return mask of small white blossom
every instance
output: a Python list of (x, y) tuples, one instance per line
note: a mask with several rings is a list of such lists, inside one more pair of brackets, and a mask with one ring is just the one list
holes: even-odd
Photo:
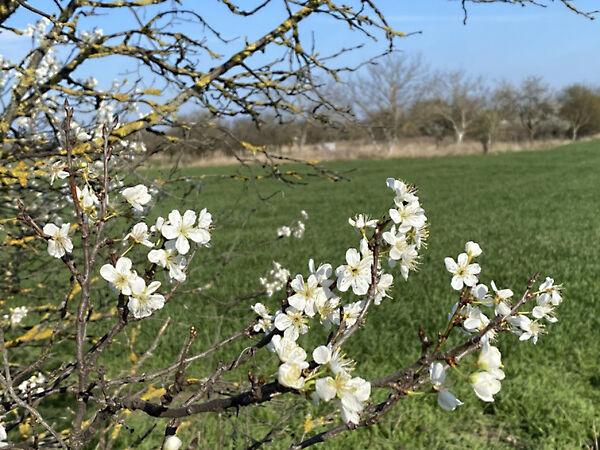
[(388, 178), (386, 181), (386, 185), (395, 192), (395, 198), (399, 201), (410, 203), (417, 201), (414, 189), (410, 187), (403, 181), (392, 178)]
[(360, 414), (364, 408), (364, 404), (369, 400), (371, 390), (371, 386), (369, 382), (359, 377), (353, 378), (345, 372), (338, 372), (334, 378), (330, 377), (321, 378), (316, 381), (316, 392), (319, 398), (326, 402), (331, 400), (336, 397), (339, 399), (342, 413), (343, 420), (347, 423), (359, 424), (360, 418)]
[(148, 191), (148, 188), (144, 185), (140, 184), (135, 186), (126, 188), (121, 191), (121, 194), (124, 198), (135, 210), (139, 211), (143, 211), (143, 206), (151, 201), (151, 196)]
[(465, 245), (465, 251), (470, 259), (476, 258), (482, 254), (482, 250), (480, 246), (476, 243), (472, 241), (468, 241)]
[(186, 269), (186, 259), (182, 256), (178, 254), (173, 243), (171, 242), (167, 242), (164, 249), (152, 250), (148, 253), (148, 260), (151, 262), (169, 270), (169, 275), (171, 279), (180, 282), (184, 282), (186, 279), (185, 267)]
[(359, 214), (353, 218), (349, 218), (348, 221), (351, 226), (359, 230), (362, 230), (368, 228), (376, 228), (378, 220), (374, 219), (370, 219), (367, 215)]
[(27, 307), (23, 306), (12, 308), (10, 310), (10, 323), (14, 326), (20, 324), (25, 317), (27, 316), (29, 311)]
[(44, 226), (43, 231), (44, 235), (49, 236), (47, 250), (50, 255), (56, 258), (62, 258), (67, 253), (71, 253), (73, 249), (73, 245), (71, 240), (68, 236), (70, 228), (70, 223), (63, 224), (60, 228), (54, 224), (49, 223)]
[(355, 295), (365, 295), (368, 291), (371, 280), (371, 273), (372, 257), (369, 256), (361, 258), (360, 252), (353, 248), (349, 248), (346, 253), (346, 257), (347, 265), (341, 265), (336, 269), (337, 283), (337, 288), (342, 292), (346, 292), (351, 287)]
[(148, 227), (145, 223), (141, 222), (136, 224), (132, 229), (125, 237), (126, 240), (129, 239), (136, 243), (141, 244), (147, 247), (153, 247), (154, 245), (149, 239), (150, 235), (148, 231)]
[(385, 298), (392, 298), (387, 293), (388, 290), (391, 289), (393, 281), (393, 275), (385, 273), (380, 276), (378, 284), (377, 283), (374, 299), (374, 305), (380, 305), (381, 301)]
[(93, 212), (95, 205), (99, 204), (98, 198), (93, 190), (86, 184), (82, 189), (76, 186), (76, 192), (78, 200), (84, 212), (89, 213)]
[(175, 246), (178, 252), (183, 255), (187, 254), (190, 248), (188, 239), (200, 245), (207, 245), (210, 240), (210, 235), (207, 229), (210, 224), (210, 219), (204, 209), (204, 223), (208, 222), (205, 228), (196, 227), (196, 213), (191, 210), (187, 210), (182, 217), (178, 210), (173, 210), (169, 215), (169, 223), (162, 226), (162, 234), (167, 239), (175, 241)]
[(180, 438), (175, 435), (170, 435), (165, 439), (163, 447), (163, 450), (178, 450), (182, 447), (182, 442)]
[(351, 303), (343, 307), (343, 314), (342, 318), (346, 326), (346, 327), (350, 327), (355, 324), (363, 309), (365, 304), (364, 301), (356, 301), (358, 302)]
[(65, 179), (69, 176), (69, 172), (65, 171), (65, 164), (60, 161), (55, 161), (50, 167), (50, 185), (54, 185), (53, 184), (56, 178), (61, 179)]
[(3, 448), (8, 446), (9, 445), (7, 441), (7, 434), (5, 429), (3, 425), (1, 423), (0, 425), (0, 448)]
[(478, 281), (477, 275), (482, 271), (478, 263), (469, 263), (469, 259), (467, 253), (461, 253), (458, 257), (456, 263), (451, 257), (446, 257), (444, 261), (446, 268), (453, 276), (451, 283), (452, 288), (456, 290), (461, 290), (465, 286), (472, 287), (476, 285)]
[(320, 365), (329, 365), (329, 367), (334, 374), (342, 373), (349, 374), (354, 370), (355, 362), (346, 358), (339, 348), (333, 351), (330, 346), (320, 346), (315, 348), (312, 355), (315, 362)]
[(307, 355), (305, 350), (297, 344), (297, 342), (289, 337), (279, 335), (275, 335), (271, 340), (271, 344), (282, 363), (295, 363), (301, 365), (306, 361)]
[(269, 312), (267, 308), (261, 303), (257, 303), (250, 307), (257, 315), (259, 317), (256, 324), (254, 325), (253, 330), (256, 332), (268, 332), (272, 327), (273, 316)]
[(311, 274), (305, 282), (302, 275), (297, 275), (291, 282), (291, 287), (294, 291), (296, 293), (288, 298), (288, 303), (297, 310), (304, 311), (309, 317), (313, 317), (316, 313), (315, 304), (321, 298), (325, 297), (324, 289), (319, 286), (317, 277)]
[(260, 284), (264, 287), (267, 296), (271, 297), (274, 293), (282, 290), (285, 286), (290, 276), (290, 272), (281, 265), (280, 263), (273, 261), (273, 267), (268, 273), (265, 277), (260, 277), (259, 280)]
[(469, 378), (470, 383), (472, 386), (476, 395), (483, 401), (488, 402), (494, 402), (494, 397), (501, 389), (501, 383), (491, 372), (481, 371), (472, 374)]
[(100, 270), (100, 274), (106, 281), (110, 282), (112, 286), (124, 295), (132, 295), (132, 285), (139, 277), (136, 272), (131, 270), (132, 266), (132, 261), (126, 257), (122, 257), (117, 260), (115, 266), (108, 264), (103, 265)]
[(292, 232), (290, 227), (286, 226), (282, 226), (277, 229), (277, 233), (278, 237), (290, 237)]
[(443, 364), (439, 362), (435, 362), (431, 364), (429, 371), (430, 379), (434, 389), (438, 392), (437, 399), (438, 405), (443, 409), (447, 411), (454, 411), (459, 406), (464, 403), (454, 396), (444, 385), (446, 377), (446, 370)]
[(21, 393), (28, 394), (34, 394), (44, 392), (44, 388), (40, 386), (46, 382), (46, 378), (43, 374), (38, 372), (37, 374), (33, 375), (28, 379), (20, 383), (17, 388)]
[(390, 217), (397, 226), (399, 232), (406, 232), (413, 228), (419, 229), (425, 226), (426, 220), (427, 220), (423, 210), (417, 201), (405, 205), (396, 198), (395, 200), (396, 204), (396, 208), (389, 209), (389, 213)]
[(308, 331), (307, 319), (300, 310), (293, 307), (288, 307), (285, 312), (281, 312), (275, 316), (274, 324), (277, 329), (284, 332), (284, 336), (294, 340), (298, 339), (299, 335), (306, 334)]
[(560, 291), (562, 286), (558, 285), (554, 285), (554, 279), (547, 277), (544, 282), (540, 285), (539, 290), (541, 294), (538, 301), (538, 304), (545, 304), (550, 303), (555, 306), (558, 306), (562, 301), (562, 297)]
[(153, 281), (147, 287), (142, 277), (136, 277), (131, 283), (131, 295), (128, 302), (128, 308), (135, 318), (140, 319), (150, 316), (153, 312), (160, 309), (164, 306), (165, 300), (164, 296), (155, 292), (159, 289), (161, 283), (157, 281)]
[(542, 334), (544, 329), (544, 325), (538, 321), (533, 321), (525, 316), (520, 316), (521, 320), (519, 326), (522, 332), (519, 337), (519, 340), (523, 341), (527, 340), (531, 340), (533, 344), (536, 344), (538, 340), (540, 334)]
[(302, 375), (303, 369), (308, 368), (308, 362), (299, 363), (293, 362), (291, 363), (284, 363), (279, 366), (278, 371), (278, 382), (282, 385), (294, 389), (299, 390), (304, 387), (305, 379)]
[(468, 331), (473, 332), (477, 331), (481, 331), (489, 324), (489, 320), (487, 316), (477, 307), (471, 305), (467, 305), (465, 313), (465, 320), (462, 326)]
[(498, 348), (487, 344), (488, 345), (483, 345), (482, 350), (478, 359), (477, 363), (478, 367), (482, 370), (490, 373), (499, 380), (505, 379), (505, 374), (501, 369), (502, 365), (501, 360), (501, 354)]

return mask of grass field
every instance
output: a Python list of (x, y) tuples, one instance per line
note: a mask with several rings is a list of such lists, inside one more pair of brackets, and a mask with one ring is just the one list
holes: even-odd
[[(200, 351), (248, 324), (252, 319), (248, 295), (261, 290), (257, 278), (269, 270), (274, 259), (295, 273), (306, 273), (308, 257), (334, 265), (342, 264), (346, 248), (357, 244), (357, 236), (347, 223), (348, 217), (360, 212), (378, 215), (386, 211), (392, 197), (384, 182), (390, 175), (417, 184), (429, 220), (431, 236), (419, 270), (405, 283), (398, 276), (390, 299), (371, 311), (366, 325), (346, 346), (347, 353), (358, 362), (357, 373), (368, 379), (389, 373), (414, 361), (418, 354), (417, 329), (422, 325), (430, 336), (444, 326), (446, 315), (455, 300), (442, 258), (459, 254), (468, 239), (482, 244), (482, 278), (521, 293), (529, 276), (538, 271), (564, 284), (565, 301), (558, 311), (559, 320), (535, 346), (507, 335), (499, 343), (507, 376), (495, 404), (480, 403), (465, 380), (472, 368), (466, 367), (453, 376), (455, 392), (466, 404), (453, 413), (441, 411), (432, 395), (408, 397), (377, 426), (348, 433), (326, 444), (322, 448), (432, 449), (469, 448), (565, 449), (589, 447), (600, 433), (600, 325), (598, 310), (600, 279), (600, 143), (588, 142), (541, 152), (376, 161), (351, 161), (328, 163), (328, 167), (346, 175), (351, 180), (335, 183), (324, 179), (312, 178), (308, 185), (291, 187), (272, 180), (248, 183), (218, 176), (233, 173), (237, 168), (184, 169), (183, 174), (200, 181), (180, 185), (161, 200), (150, 220), (175, 208), (209, 208), (214, 215), (213, 247), (198, 252), (187, 282), (174, 300), (147, 320), (137, 330), (120, 337), (119, 343), (130, 343), (137, 355), (142, 354), (167, 316), (174, 320), (157, 350), (142, 370), (151, 370), (175, 359), (190, 324), (200, 332), (191, 352)], [(285, 433), (273, 436), (272, 446), (286, 448), (301, 437), (304, 415), (327, 413), (329, 408), (314, 409), (309, 402), (297, 398), (294, 408), (283, 397), (274, 401), (275, 410), (262, 406), (217, 416), (194, 417), (179, 428), (185, 443), (198, 431), (202, 438), (199, 449), (245, 448), (268, 432), (272, 424)], [(251, 342), (239, 340), (229, 349), (212, 355), (189, 367), (189, 377), (205, 377), (222, 361), (229, 361)], [(266, 352), (226, 379), (230, 383), (246, 383), (248, 370), (270, 379), (278, 366), (275, 358)], [(152, 424), (140, 413), (127, 416), (115, 448), (131, 446)], [(304, 238), (276, 240), (276, 227), (292, 222), (303, 208), (310, 216)], [(106, 353), (100, 360), (109, 370), (126, 365), (128, 351)], [(167, 421), (163, 421), (138, 448), (156, 448)], [(275, 306), (279, 299), (259, 297), (260, 301)], [(106, 301), (114, 302), (114, 295), (102, 286)], [(160, 175), (155, 168), (145, 175)]]
[[(431, 334), (443, 327), (447, 311), (455, 300), (449, 286), (450, 276), (444, 270), (443, 257), (457, 255), (468, 239), (482, 244), (482, 282), (494, 281), (521, 293), (528, 277), (538, 271), (564, 284), (565, 300), (558, 312), (559, 320), (535, 346), (507, 335), (500, 344), (507, 377), (494, 405), (480, 402), (465, 381), (456, 381), (454, 390), (466, 404), (451, 414), (438, 409), (433, 396), (412, 397), (402, 402), (379, 426), (342, 435), (322, 447), (334, 449), (363, 448), (399, 449), (438, 448), (536, 448), (581, 448), (594, 442), (600, 431), (600, 142), (586, 142), (543, 152), (527, 152), (489, 156), (471, 156), (328, 163), (328, 167), (344, 173), (352, 181), (335, 183), (322, 179), (311, 179), (307, 186), (288, 187), (274, 181), (246, 184), (231, 179), (207, 178), (179, 207), (210, 208), (215, 220), (213, 248), (199, 252), (185, 292), (141, 327), (140, 352), (168, 314), (176, 319), (151, 365), (173, 359), (189, 323), (193, 323), (201, 333), (194, 351), (216, 341), (250, 321), (249, 307), (255, 300), (236, 300), (259, 289), (258, 279), (276, 259), (293, 273), (306, 273), (307, 258), (341, 264), (346, 248), (356, 245), (357, 236), (347, 224), (347, 217), (363, 211), (375, 215), (385, 212), (392, 196), (385, 186), (386, 177), (402, 178), (417, 185), (429, 220), (431, 235), (420, 269), (406, 284), (397, 277), (392, 300), (373, 310), (365, 327), (347, 346), (350, 356), (358, 361), (357, 373), (368, 378), (387, 373), (413, 361), (418, 354), (417, 330), (420, 324)], [(189, 439), (191, 430), (200, 431), (209, 444), (201, 444), (199, 448), (246, 447), (248, 434), (260, 439), (270, 423), (290, 411), (284, 401), (276, 401), (279, 417), (267, 414), (264, 406), (213, 419), (194, 417), (182, 427), (182, 437)], [(302, 208), (310, 214), (304, 239), (275, 240), (276, 227), (291, 222)], [(191, 367), (190, 376), (202, 376), (249, 343), (240, 342), (232, 351), (215, 355)], [(279, 426), (299, 438), (303, 416), (311, 410), (309, 403), (301, 401), (293, 419)], [(267, 356), (247, 366), (266, 376), (273, 374), (275, 363), (264, 365)], [(186, 175), (228, 174), (236, 167), (186, 170)], [(274, 446), (285, 449), (292, 442), (275, 436)], [(247, 370), (243, 369), (231, 381), (245, 381)], [(209, 282), (214, 286), (199, 293), (192, 290)], [(138, 414), (127, 419), (132, 426), (140, 423)], [(151, 435), (159, 438), (165, 428), (159, 426)], [(168, 199), (169, 206), (178, 205), (178, 198)], [(275, 298), (261, 301), (275, 305)], [(259, 198), (274, 195), (267, 202)]]

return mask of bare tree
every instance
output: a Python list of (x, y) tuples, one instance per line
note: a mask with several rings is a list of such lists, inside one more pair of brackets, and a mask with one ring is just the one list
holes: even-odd
[(351, 84), (352, 92), (352, 97), (357, 114), (366, 121), (369, 127), (382, 134), (385, 141), (391, 145), (395, 143), (401, 134), (406, 121), (407, 113), (424, 92), (424, 83), (428, 76), (428, 69), (421, 55), (392, 54), (370, 65), (365, 73), (355, 78)]
[(541, 77), (527, 77), (517, 89), (506, 82), (498, 91), (498, 95), (502, 110), (509, 116), (515, 117), (517, 122), (525, 133), (528, 140), (533, 141), (538, 135), (543, 125), (550, 117), (554, 111), (552, 93), (548, 85), (543, 81)]
[(484, 103), (484, 86), (482, 78), (473, 78), (468, 76), (462, 71), (457, 71), (446, 74), (438, 74), (433, 83), (433, 90), (435, 94), (441, 101), (437, 103), (437, 113), (446, 120), (454, 132), (455, 138), (457, 144), (462, 144), (465, 136), (472, 126)]

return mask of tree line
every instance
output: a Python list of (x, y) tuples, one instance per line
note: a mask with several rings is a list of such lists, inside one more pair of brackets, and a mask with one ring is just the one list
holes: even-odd
[(472, 76), (464, 71), (432, 71), (420, 55), (410, 56), (395, 54), (381, 59), (337, 85), (315, 85), (333, 106), (320, 115), (317, 106), (307, 102), (295, 104), (295, 113), (284, 115), (264, 112), (258, 126), (255, 120), (244, 118), (215, 122), (208, 113), (197, 113), (186, 116), (188, 136), (194, 144), (193, 150), (201, 153), (229, 146), (236, 146), (241, 141), (263, 146), (295, 146), (301, 149), (306, 145), (343, 141), (353, 141), (393, 146), (402, 139), (420, 137), (432, 138), (438, 145), (450, 141), (460, 146), (467, 140), (480, 142), (484, 153), (489, 152), (497, 141), (524, 142), (555, 138), (568, 138), (574, 140), (600, 132), (600, 88), (576, 82), (559, 89), (552, 88), (541, 76), (530, 76), (515, 84), (506, 81), (492, 82), (481, 77)]

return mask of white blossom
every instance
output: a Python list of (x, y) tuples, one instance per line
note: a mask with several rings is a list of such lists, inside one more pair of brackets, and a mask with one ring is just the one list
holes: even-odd
[(353, 227), (359, 230), (363, 230), (367, 228), (376, 228), (378, 220), (374, 219), (370, 219), (367, 215), (359, 214), (353, 218), (349, 218), (348, 223)]
[(482, 271), (478, 263), (469, 263), (469, 259), (467, 253), (460, 253), (456, 262), (451, 257), (446, 257), (444, 261), (446, 268), (453, 276), (451, 283), (452, 288), (456, 290), (461, 290), (465, 286), (472, 287), (476, 285), (478, 281), (477, 275)]
[(196, 213), (191, 210), (186, 210), (183, 217), (178, 210), (173, 210), (169, 215), (169, 220), (168, 224), (163, 225), (161, 232), (166, 239), (175, 240), (175, 246), (178, 252), (183, 255), (187, 254), (190, 248), (188, 239), (200, 245), (207, 245), (210, 240), (210, 235), (207, 229), (210, 224), (210, 218), (208, 213), (204, 209), (202, 217), (204, 224), (208, 223), (205, 228), (196, 227)]
[(307, 319), (300, 310), (293, 307), (288, 307), (285, 312), (281, 312), (276, 315), (274, 320), (274, 324), (277, 329), (284, 332), (284, 336), (294, 340), (298, 339), (299, 335), (306, 334), (308, 331)]
[(398, 232), (407, 232), (413, 227), (417, 229), (424, 227), (427, 220), (423, 210), (417, 201), (411, 202), (413, 203), (404, 204), (396, 198), (395, 200), (396, 208), (389, 209), (389, 216), (398, 227)]
[(342, 318), (346, 326), (346, 327), (350, 327), (355, 324), (362, 311), (364, 307), (365, 303), (364, 301), (358, 301), (353, 303), (348, 304), (343, 307), (343, 314)]
[(290, 227), (286, 226), (282, 226), (277, 229), (277, 233), (278, 237), (287, 237), (291, 236), (292, 231)]
[(501, 369), (502, 365), (501, 360), (501, 354), (498, 348), (488, 344), (482, 346), (482, 350), (478, 359), (477, 363), (478, 367), (482, 370), (490, 373), (499, 380), (505, 379), (505, 374)]
[(521, 328), (521, 333), (518, 339), (522, 341), (531, 340), (533, 344), (536, 344), (538, 340), (540, 334), (542, 334), (544, 329), (544, 325), (537, 320), (533, 321), (525, 316), (520, 316), (521, 318), (519, 325), (520, 330)]
[(467, 304), (465, 314), (465, 320), (463, 326), (466, 330), (471, 332), (478, 331), (482, 331), (489, 323), (489, 319), (478, 307)]
[(3, 448), (8, 446), (9, 445), (7, 441), (7, 434), (5, 429), (3, 425), (1, 423), (0, 425), (0, 448)]
[(264, 287), (266, 294), (270, 297), (276, 292), (282, 290), (285, 286), (290, 276), (290, 272), (281, 265), (280, 263), (273, 261), (273, 268), (269, 271), (265, 277), (260, 277), (259, 280), (260, 284)]
[(125, 236), (125, 240), (130, 239), (135, 243), (143, 245), (147, 247), (153, 247), (154, 245), (149, 239), (150, 234), (148, 231), (148, 227), (146, 223), (140, 222), (134, 226), (130, 232)]
[(28, 315), (29, 309), (25, 306), (18, 306), (20, 307), (11, 308), (10, 311), (10, 323), (14, 326), (20, 324), (24, 318)]
[(355, 295), (365, 295), (368, 291), (371, 280), (371, 273), (372, 257), (369, 256), (361, 258), (360, 252), (353, 248), (349, 248), (346, 253), (346, 259), (347, 265), (341, 265), (336, 269), (337, 281), (337, 288), (342, 292), (346, 292), (351, 287)]
[(354, 370), (355, 362), (346, 358), (339, 348), (332, 350), (331, 346), (323, 346), (323, 345), (314, 349), (312, 356), (315, 362), (320, 365), (328, 365), (331, 370), (334, 374), (343, 373), (349, 374)]
[(284, 363), (279, 366), (278, 371), (278, 382), (282, 385), (290, 388), (299, 390), (304, 387), (305, 379), (302, 375), (302, 370), (308, 367), (308, 362), (298, 363), (294, 362), (292, 363)]
[(538, 290), (541, 293), (539, 297), (538, 304), (545, 304), (550, 303), (555, 306), (558, 306), (562, 301), (562, 297), (560, 291), (562, 286), (558, 285), (554, 285), (554, 279), (547, 277), (544, 282), (540, 285)]
[(459, 406), (464, 403), (457, 398), (444, 386), (446, 377), (446, 370), (443, 364), (439, 362), (435, 362), (431, 364), (429, 371), (430, 379), (434, 389), (438, 392), (437, 399), (438, 405), (443, 409), (447, 411), (454, 411)]
[(184, 282), (186, 279), (186, 275), (185, 270), (187, 261), (184, 257), (178, 254), (173, 242), (167, 242), (164, 249), (151, 250), (148, 254), (148, 260), (151, 262), (169, 270), (169, 275), (171, 279), (180, 282)]
[(147, 317), (151, 315), (156, 310), (162, 309), (166, 300), (162, 294), (155, 293), (161, 285), (161, 283), (155, 280), (146, 286), (145, 281), (140, 277), (136, 277), (131, 283), (131, 295), (128, 302), (128, 308), (135, 318), (139, 319)]
[(76, 187), (77, 198), (84, 212), (89, 213), (93, 212), (95, 205), (99, 205), (99, 201), (94, 191), (86, 184), (82, 189)]
[(267, 332), (272, 329), (273, 316), (269, 312), (267, 308), (261, 303), (257, 303), (253, 305), (252, 304), (251, 309), (257, 314), (258, 318), (257, 323), (253, 327), (254, 332)]
[(476, 243), (472, 241), (468, 241), (465, 245), (465, 251), (470, 259), (476, 258), (482, 254), (482, 250), (480, 246)]
[(410, 203), (417, 201), (414, 189), (410, 187), (403, 181), (392, 178), (387, 178), (386, 183), (387, 186), (394, 191), (396, 199), (399, 201)]
[(146, 186), (142, 184), (138, 184), (138, 185), (131, 187), (126, 188), (121, 191), (121, 194), (124, 198), (135, 210), (139, 211), (143, 211), (144, 206), (151, 201), (151, 197)]
[(73, 245), (71, 240), (68, 236), (70, 225), (69, 223), (63, 224), (60, 228), (54, 224), (48, 223), (43, 228), (43, 233), (49, 237), (47, 250), (50, 256), (57, 258), (62, 258), (67, 253), (71, 253), (73, 249)]
[(374, 304), (379, 306), (384, 297), (391, 298), (387, 293), (388, 290), (391, 289), (393, 281), (393, 275), (385, 273), (380, 276), (380, 277), (376, 287), (374, 298)]
[(306, 361), (307, 355), (305, 350), (297, 344), (296, 340), (292, 339), (288, 336), (275, 335), (271, 340), (271, 344), (282, 363), (296, 363), (301, 365)]
[(110, 282), (112, 286), (124, 295), (132, 295), (132, 285), (139, 277), (134, 270), (132, 272), (132, 261), (126, 257), (120, 257), (114, 266), (110, 264), (106, 264), (101, 267), (100, 272), (101, 276), (107, 281)]
[(359, 377), (352, 377), (344, 372), (338, 372), (335, 377), (327, 377), (316, 380), (316, 392), (319, 398), (326, 402), (331, 400), (336, 397), (340, 400), (342, 415), (343, 420), (347, 423), (359, 424), (360, 418), (360, 414), (364, 408), (364, 405), (368, 400), (370, 396), (371, 386), (369, 382)]
[(313, 317), (316, 313), (315, 304), (319, 299), (325, 297), (325, 292), (319, 285), (317, 277), (314, 275), (310, 275), (305, 282), (302, 275), (297, 275), (291, 282), (291, 287), (294, 291), (296, 293), (288, 298), (288, 303), (297, 310), (304, 311), (309, 317)]
[(17, 388), (21, 393), (28, 394), (35, 394), (40, 393), (44, 391), (44, 387), (40, 387), (46, 382), (46, 377), (42, 373), (38, 372), (37, 374), (33, 375), (29, 378), (18, 385)]
[(473, 388), (476, 395), (483, 401), (488, 402), (494, 402), (494, 397), (501, 389), (501, 384), (497, 377), (495, 377), (492, 373), (483, 371), (473, 373), (469, 378), (469, 381)]
[(65, 179), (69, 176), (69, 172), (65, 171), (65, 164), (60, 161), (56, 161), (51, 165), (49, 170), (50, 172), (50, 183), (52, 186), (56, 178), (61, 179)]
[(170, 435), (165, 439), (163, 447), (163, 450), (178, 450), (182, 447), (182, 442), (180, 438), (175, 435)]

